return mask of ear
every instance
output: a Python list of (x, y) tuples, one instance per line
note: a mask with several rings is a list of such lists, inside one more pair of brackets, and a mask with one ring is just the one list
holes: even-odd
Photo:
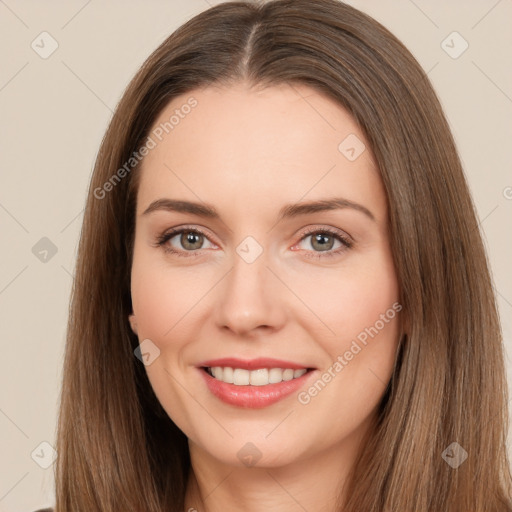
[(133, 313), (129, 315), (129, 320), (132, 331), (137, 335), (138, 334), (137, 327), (137, 321), (135, 316)]

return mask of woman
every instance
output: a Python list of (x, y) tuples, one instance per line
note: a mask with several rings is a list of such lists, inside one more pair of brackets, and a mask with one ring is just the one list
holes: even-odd
[(469, 192), (446, 119), (424, 71), (398, 40), (373, 19), (336, 0), (278, 0), (261, 4), (228, 2), (209, 9), (183, 25), (152, 54), (126, 90), (104, 138), (92, 178), (81, 237), (68, 333), (57, 443), (56, 511), (275, 510), (344, 511), (512, 511), (510, 472), (506, 453), (507, 401), (502, 342), (486, 258)]

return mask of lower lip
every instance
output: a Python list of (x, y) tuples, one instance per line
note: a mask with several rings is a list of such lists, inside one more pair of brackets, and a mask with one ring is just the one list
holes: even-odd
[(289, 395), (297, 391), (311, 375), (315, 371), (309, 371), (300, 377), (287, 381), (282, 381), (281, 383), (258, 386), (245, 385), (241, 386), (227, 383), (216, 379), (210, 375), (203, 369), (200, 368), (199, 369), (211, 393), (224, 402), (238, 407), (255, 409), (267, 407), (283, 399)]

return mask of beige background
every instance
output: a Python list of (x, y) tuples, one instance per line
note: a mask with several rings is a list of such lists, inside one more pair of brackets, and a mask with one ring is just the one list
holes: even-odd
[[(51, 462), (51, 450), (42, 441), (54, 446), (57, 409), (68, 304), (85, 195), (95, 156), (111, 114), (129, 80), (148, 55), (179, 25), (216, 2), (203, 0), (131, 1), (32, 1), (0, 0), (0, 224), (1, 228), (0, 319), (2, 360), (0, 397), (0, 512), (25, 512), (53, 503), (52, 466), (45, 470), (36, 463)], [(512, 139), (512, 2), (508, 0), (450, 1), (405, 0), (367, 1), (354, 0), (349, 3), (375, 17), (399, 37), (427, 70), (442, 102), (455, 135), (481, 221), (493, 271), (505, 337), (508, 374), (511, 382), (512, 245), (511, 241), (512, 187), (510, 147)], [(58, 252), (47, 254), (44, 263), (31, 250), (44, 236), (51, 240)], [(58, 49), (45, 60), (30, 47), (34, 39), (39, 51), (51, 49), (49, 36), (37, 37), (45, 30), (58, 42)], [(457, 58), (452, 57), (464, 48), (464, 39), (470, 46)], [(455, 30), (461, 35), (449, 36)]]

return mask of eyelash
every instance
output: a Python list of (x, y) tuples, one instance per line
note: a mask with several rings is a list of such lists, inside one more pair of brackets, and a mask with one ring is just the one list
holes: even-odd
[[(353, 241), (347, 237), (332, 229), (328, 228), (310, 228), (303, 233), (299, 242), (309, 236), (316, 234), (329, 234), (341, 242), (342, 246), (335, 250), (321, 251), (313, 251), (312, 255), (310, 250), (305, 257), (314, 258), (320, 258), (333, 257), (353, 247)], [(209, 240), (207, 234), (197, 228), (182, 227), (184, 228), (173, 229), (164, 233), (156, 238), (156, 246), (161, 247), (167, 253), (171, 253), (180, 257), (196, 257), (201, 255), (200, 250), (186, 251), (176, 250), (170, 246), (165, 244), (177, 235), (185, 232), (190, 233), (198, 234), (202, 235)]]

